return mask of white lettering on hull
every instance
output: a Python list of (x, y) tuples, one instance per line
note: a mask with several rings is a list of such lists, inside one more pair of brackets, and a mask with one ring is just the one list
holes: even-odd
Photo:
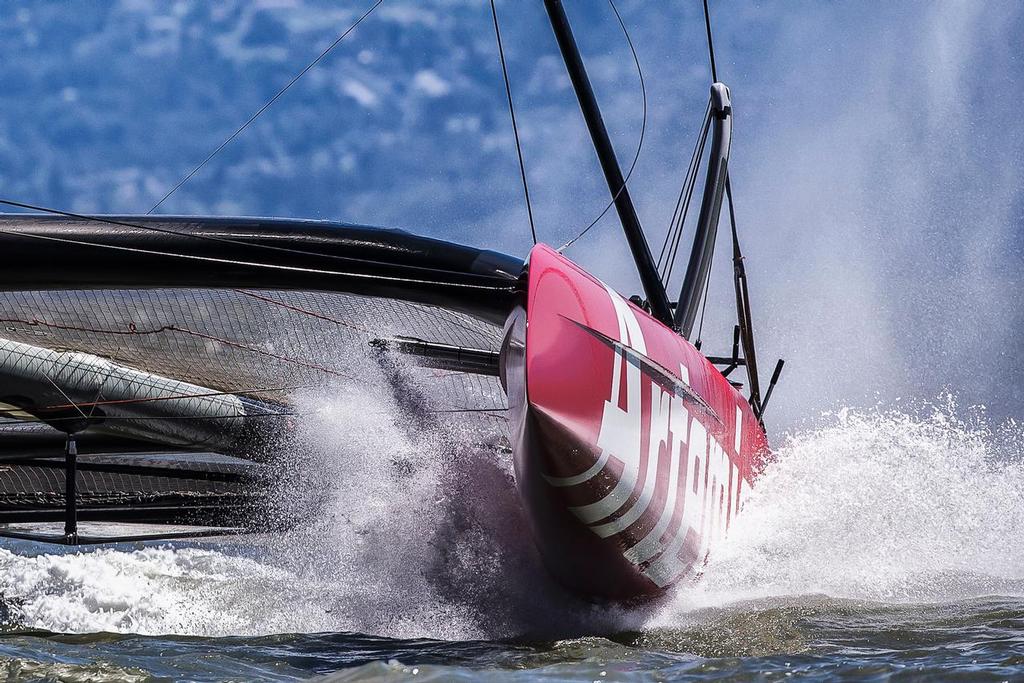
[[(552, 485), (562, 487), (584, 484), (605, 469), (612, 459), (622, 464), (622, 472), (611, 491), (594, 503), (569, 509), (598, 535), (606, 538), (625, 531), (638, 522), (654, 501), (660, 468), (668, 467), (668, 486), (661, 510), (653, 527), (636, 543), (624, 551), (624, 556), (660, 587), (670, 585), (703, 559), (712, 543), (722, 537), (740, 505), (742, 477), (725, 448), (687, 408), (681, 397), (651, 381), (651, 406), (649, 423), (644, 424), (641, 397), (643, 378), (639, 365), (630, 362), (624, 350), (615, 349), (609, 398), (605, 401), (597, 444), (601, 452), (597, 461), (583, 473), (568, 477), (545, 477)], [(617, 315), (620, 344), (646, 356), (646, 346), (641, 327), (630, 307), (618, 294), (606, 287)], [(733, 453), (740, 454), (743, 414), (737, 405)], [(689, 368), (680, 364), (680, 378), (689, 385)], [(649, 441), (646, 455), (642, 451), (642, 433), (646, 426)], [(632, 505), (628, 503), (638, 485), (642, 486)], [(674, 519), (680, 522), (670, 535)]]
[[(688, 467), (689, 413), (680, 398), (673, 396), (669, 420), (669, 435), (668, 444), (671, 457), (669, 475), (669, 480), (665, 506), (655, 526), (635, 545), (627, 550), (625, 557), (635, 564), (639, 564), (652, 558), (662, 550), (661, 538), (668, 530), (676, 511), (677, 499), (680, 493), (680, 471), (686, 472)], [(653, 393), (659, 393), (661, 389), (652, 383)]]
[[(641, 369), (634, 363), (630, 363), (624, 351), (615, 350), (610, 398), (605, 402), (597, 444), (601, 451), (620, 461), (624, 467), (615, 488), (602, 499), (588, 505), (570, 508), (585, 523), (592, 524), (612, 515), (626, 503), (638, 480), (641, 467), (641, 425), (642, 421), (641, 390)], [(621, 343), (642, 353), (647, 353), (640, 325), (626, 303), (612, 291), (608, 290), (616, 310)], [(626, 385), (626, 405), (624, 409), (619, 406), (623, 373)]]

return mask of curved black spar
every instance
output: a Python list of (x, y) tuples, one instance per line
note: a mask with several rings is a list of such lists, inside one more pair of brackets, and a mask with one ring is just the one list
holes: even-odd
[(501, 325), (514, 305), (517, 281), (524, 261), (504, 254), (415, 235), (405, 231), (322, 221), (292, 219), (165, 216), (87, 216), (0, 214), (0, 291), (51, 289), (179, 288), (248, 288), (333, 291), (370, 296), (396, 298), (457, 310)]

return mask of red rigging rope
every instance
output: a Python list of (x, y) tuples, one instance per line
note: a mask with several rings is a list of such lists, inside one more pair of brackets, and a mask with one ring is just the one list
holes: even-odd
[[(296, 412), (282, 412), (249, 413), (230, 415), (169, 415), (140, 417), (123, 415), (113, 416), (105, 416), (96, 419), (104, 422), (117, 421), (143, 421), (190, 420), (203, 421), (228, 420), (273, 417), (301, 417), (316, 414), (316, 411)], [(32, 420), (21, 419), (0, 421), (0, 426), (20, 426), (28, 423), (43, 422), (50, 424), (61, 422), (80, 422), (83, 418), (78, 416), (62, 417), (48, 417), (44, 419), (36, 418)]]
[(134, 323), (130, 323), (126, 329), (102, 329), (53, 323), (38, 319), (27, 320), (6, 318), (0, 319), (0, 323), (14, 323), (29, 326), (41, 326), (70, 331), (127, 336), (142, 335), (151, 335), (169, 332), (175, 332), (192, 336), (276, 359), (285, 362), (320, 371), (326, 374), (356, 381), (353, 377), (344, 373), (313, 363), (275, 353), (249, 345), (172, 324), (145, 330), (136, 329)]
[(233, 289), (233, 291), (239, 294), (281, 307), (285, 309), (352, 329), (369, 334), (373, 333), (370, 329), (365, 327), (332, 317), (313, 311), (244, 289)]
[[(48, 405), (33, 408), (34, 413), (69, 409), (73, 408), (82, 413), (81, 408), (90, 406), (91, 410), (88, 415), (81, 414), (87, 420), (92, 420), (96, 407), (102, 406), (146, 404), (156, 402), (205, 398), (252, 395), (281, 392), (307, 388), (302, 386), (274, 388), (241, 390), (229, 392), (225, 391), (221, 392), (186, 393), (155, 397), (111, 400), (98, 400), (87, 402)], [(24, 412), (22, 409), (0, 409), (0, 415), (12, 416)], [(103, 414), (102, 419), (107, 419), (110, 417)]]
[(356, 378), (341, 372), (327, 368), (321, 365), (278, 354), (253, 346), (181, 327), (170, 325), (169, 330), (180, 332), (242, 350), (244, 350), (285, 362), (320, 371), (331, 375), (345, 378), (355, 382)]
[(98, 400), (90, 402), (85, 402), (43, 406), (35, 410), (57, 410), (78, 407), (137, 404), (196, 398), (227, 397), (231, 396), (252, 395), (290, 391), (305, 388), (309, 388), (301, 385), (261, 389), (249, 389), (234, 391), (218, 391), (198, 393), (185, 393), (154, 397), (108, 400)]
[[(278, 306), (287, 310), (352, 329), (372, 336), (378, 332), (367, 327), (336, 318), (292, 304), (281, 301), (252, 291), (241, 289), (232, 289), (236, 293)], [(481, 331), (456, 320), (453, 314), (445, 321), (449, 324), (474, 334), (478, 334)], [(437, 309), (436, 315), (452, 313), (444, 309)]]

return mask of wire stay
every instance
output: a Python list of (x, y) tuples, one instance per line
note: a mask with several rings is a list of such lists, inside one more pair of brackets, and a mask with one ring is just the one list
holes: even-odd
[(490, 0), (490, 4), (500, 61), (513, 131), (518, 159), (521, 179), (530, 226), (531, 233), (534, 245), (538, 242), (523, 155), (507, 67), (500, 31), (498, 18), (495, 4), (495, 0)]
[(321, 61), (385, 0), (376, 0), (372, 6), (351, 25), (330, 45), (308, 64), (289, 81), (271, 98), (265, 103), (215, 149), (174, 186), (155, 204), (147, 211), (147, 215), (154, 213), (160, 206), (258, 118), (265, 111), (271, 106), (304, 75)]
[(641, 128), (635, 154), (621, 185), (612, 198), (600, 213), (584, 228), (575, 236), (563, 244), (557, 251), (561, 253), (592, 229), (607, 213), (613, 206), (627, 186), (631, 176), (636, 167), (643, 148), (647, 121), (647, 101), (646, 86), (643, 73), (637, 53), (628, 30), (613, 0), (608, 0), (610, 6), (614, 13), (630, 49), (638, 75), (642, 101), (642, 115)]

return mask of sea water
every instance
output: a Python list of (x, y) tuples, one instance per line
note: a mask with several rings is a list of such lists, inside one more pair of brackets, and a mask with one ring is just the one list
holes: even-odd
[(817, 418), (783, 438), (734, 527), (696, 579), (659, 602), (631, 608), (592, 604), (565, 594), (543, 571), (526, 530), (505, 452), (479, 446), (476, 435), (415, 429), (386, 417), (394, 407), (366, 398), (341, 397), (313, 411), (296, 440), (293, 468), (305, 474), (295, 486), (325, 485), (333, 493), (295, 532), (224, 541), (66, 551), (13, 541), (0, 547), (0, 678), (11, 680), (293, 680), (323, 675), (330, 680), (620, 680), (840, 678), (862, 679), (960, 677), (994, 680), (1024, 679), (1024, 430), (1012, 423), (991, 427), (979, 411), (962, 411), (950, 402), (927, 407), (837, 411)]

